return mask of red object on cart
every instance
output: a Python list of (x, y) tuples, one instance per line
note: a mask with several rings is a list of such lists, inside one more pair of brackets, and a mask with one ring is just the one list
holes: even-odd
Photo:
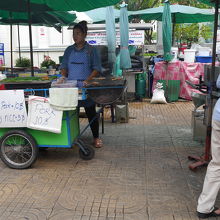
[(184, 55), (184, 50), (187, 49), (187, 44), (186, 43), (182, 43), (179, 48), (179, 54), (181, 51)]
[(0, 90), (5, 90), (5, 85), (4, 84), (0, 84)]
[(181, 51), (184, 55), (184, 50), (188, 48), (186, 47), (183, 47), (179, 48), (179, 54)]

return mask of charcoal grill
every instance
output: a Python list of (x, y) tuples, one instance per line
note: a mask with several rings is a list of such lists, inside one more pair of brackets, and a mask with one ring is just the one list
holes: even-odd
[(111, 110), (112, 118), (112, 122), (114, 122), (114, 113), (113, 106), (112, 104), (116, 102), (117, 100), (121, 98), (126, 88), (127, 83), (126, 80), (119, 78), (109, 77), (107, 78), (96, 78), (92, 80), (88, 81), (88, 83), (86, 87), (86, 91), (89, 98), (91, 99), (97, 104), (101, 105), (101, 107), (96, 116), (94, 119), (99, 116), (100, 113), (102, 113), (102, 133), (104, 133), (104, 119), (103, 112), (104, 114), (103, 108), (107, 105), (111, 105)]
[(113, 77), (109, 78), (97, 78), (89, 81), (86, 87), (87, 93), (89, 98), (90, 98), (96, 103), (102, 105), (109, 105), (115, 103), (123, 94), (126, 87), (126, 80), (120, 78), (116, 78)]

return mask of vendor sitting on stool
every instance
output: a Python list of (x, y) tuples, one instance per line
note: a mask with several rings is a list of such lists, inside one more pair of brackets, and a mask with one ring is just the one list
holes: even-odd
[[(211, 152), (212, 158), (208, 166), (203, 186), (203, 189), (198, 200), (197, 213), (198, 217), (203, 219), (211, 217), (220, 217), (220, 208), (215, 207), (215, 201), (219, 191), (220, 187), (220, 98), (219, 98), (215, 106), (213, 111), (212, 122), (211, 148)], [(220, 76), (219, 74), (216, 85), (218, 89), (219, 87), (220, 89)]]
[[(68, 80), (77, 80), (77, 86), (82, 87), (86, 85), (88, 80), (91, 80), (101, 72), (101, 61), (98, 53), (95, 47), (93, 47), (86, 42), (85, 39), (87, 35), (87, 30), (88, 30), (86, 21), (82, 21), (74, 26), (73, 31), (73, 36), (74, 44), (66, 48), (63, 58), (62, 63), (60, 67), (62, 76), (65, 80), (66, 76)], [(95, 104), (92, 100), (88, 100), (84, 101), (79, 101), (79, 107), (82, 106), (85, 108), (85, 111), (88, 118), (89, 122), (96, 116), (96, 111)], [(103, 146), (102, 140), (99, 137), (99, 121), (97, 117), (90, 125), (94, 139), (94, 147), (99, 148)]]

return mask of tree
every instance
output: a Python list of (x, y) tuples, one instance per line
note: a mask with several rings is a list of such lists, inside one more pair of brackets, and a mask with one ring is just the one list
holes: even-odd
[(31, 63), (30, 59), (25, 57), (21, 57), (21, 58), (16, 59), (16, 65), (14, 66), (19, 67), (31, 67)]
[(212, 35), (211, 28), (212, 27), (202, 24), (200, 27), (199, 24), (176, 24), (175, 27), (175, 32), (174, 34), (175, 38), (179, 44), (183, 43), (183, 42), (188, 44), (189, 45), (192, 43), (196, 43), (198, 42), (200, 37), (204, 38), (205, 40), (211, 38)]
[(176, 4), (190, 6), (200, 8), (211, 8), (211, 7), (205, 4), (201, 3), (197, 0), (169, 0), (170, 2), (170, 4)]
[(134, 11), (143, 9), (156, 7), (159, 6), (160, 2), (161, 1), (155, 0), (127, 0), (128, 6), (128, 10)]
[[(141, 10), (144, 9), (157, 7), (161, 5), (163, 5), (164, 0), (128, 0), (124, 1), (128, 4), (128, 10), (131, 11)], [(169, 0), (170, 2), (170, 4), (176, 4), (189, 6), (201, 8), (211, 8), (211, 7), (205, 4), (201, 3), (197, 0)], [(193, 25), (189, 27), (183, 27), (175, 25), (175, 35), (177, 39), (181, 39), (178, 32), (176, 34), (176, 29), (179, 29), (180, 32), (180, 27), (187, 30), (187, 33), (193, 33), (193, 37), (191, 37), (191, 42), (196, 40), (198, 40), (198, 35), (199, 37), (198, 30), (198, 25)], [(151, 30), (147, 30), (146, 32), (145, 30), (145, 38), (147, 42), (147, 43), (151, 43), (152, 37), (153, 32)], [(186, 39), (187, 38), (190, 43), (190, 38), (182, 31), (181, 30), (182, 39)], [(135, 23), (139, 23), (141, 19), (137, 18), (133, 18), (130, 22)], [(119, 8), (120, 3), (116, 6)], [(204, 33), (208, 33), (207, 29)], [(207, 39), (207, 35), (203, 38)]]
[[(164, 0), (126, 0), (126, 3), (128, 3), (128, 10), (130, 10), (134, 11), (143, 9), (152, 8), (159, 6), (163, 4)], [(169, 0), (170, 2), (170, 4), (175, 4), (184, 5), (201, 8), (211, 8), (211, 7), (205, 4), (201, 3), (197, 0)]]

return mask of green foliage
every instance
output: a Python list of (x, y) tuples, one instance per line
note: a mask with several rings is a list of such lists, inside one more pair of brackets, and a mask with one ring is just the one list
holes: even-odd
[(199, 0), (169, 0), (170, 4), (176, 4), (189, 6), (193, 7), (202, 8), (211, 8), (211, 7), (198, 1)]
[(19, 67), (30, 67), (31, 66), (31, 62), (29, 58), (22, 57), (17, 59), (16, 60), (16, 65), (14, 66)]
[(49, 80), (51, 81), (57, 78), (57, 76), (51, 76), (47, 77), (19, 77), (7, 78), (1, 81), (2, 82), (27, 82), (31, 81), (29, 82), (38, 81), (45, 81)]
[(213, 34), (210, 26), (204, 25), (203, 24), (200, 28), (200, 36), (204, 38), (205, 39), (207, 39), (212, 38)]
[[(161, 5), (163, 5), (164, 0), (163, 1), (153, 0), (127, 0), (125, 1), (128, 5), (128, 10), (134, 11), (143, 9), (157, 7)], [(201, 3), (197, 0), (169, 0), (170, 4), (175, 4), (184, 5), (201, 8), (211, 8), (211, 7), (205, 4)], [(118, 3), (116, 7), (117, 8), (119, 8), (119, 5), (122, 3)]]
[(202, 24), (200, 27), (199, 24), (176, 24), (175, 27), (174, 31), (174, 35), (176, 40), (181, 43), (185, 42), (187, 43), (198, 42), (200, 37), (203, 37), (205, 40), (211, 37), (212, 35), (211, 29), (209, 26)]
[(153, 32), (152, 35), (152, 40), (157, 40), (157, 32)]
[[(161, 1), (155, 0), (127, 0), (125, 1), (128, 5), (128, 10), (130, 11), (134, 11), (143, 9), (156, 7), (159, 6), (160, 2)], [(116, 6), (117, 9), (119, 9), (121, 3), (118, 3)]]
[(47, 70), (50, 66), (53, 68), (57, 67), (56, 66), (56, 65), (55, 61), (54, 61), (50, 59), (45, 59), (41, 64), (41, 68), (44, 67), (45, 68), (46, 66)]

